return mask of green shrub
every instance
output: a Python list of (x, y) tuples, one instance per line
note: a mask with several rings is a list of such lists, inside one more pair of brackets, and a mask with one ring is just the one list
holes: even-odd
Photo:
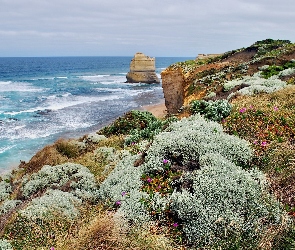
[[(247, 171), (242, 168), (251, 161), (252, 153), (249, 143), (236, 137), (224, 133), (221, 125), (215, 122), (209, 121), (198, 114), (171, 124), (165, 131), (158, 134), (144, 156), (136, 155), (128, 155), (117, 165), (113, 171), (100, 187), (99, 196), (104, 202), (109, 202), (109, 206), (117, 209), (116, 215), (122, 217), (132, 223), (142, 223), (152, 220), (158, 220), (170, 227), (175, 239), (181, 237), (182, 232), (188, 244), (196, 248), (205, 247), (241, 248), (248, 246), (255, 248), (262, 233), (271, 225), (280, 224), (282, 212), (280, 206), (267, 194), (264, 176), (260, 171)], [(139, 159), (143, 164), (135, 164)]]
[(229, 81), (224, 83), (224, 91), (228, 91), (237, 86), (244, 84), (249, 86), (241, 89), (236, 92), (230, 94), (227, 99), (229, 100), (234, 96), (238, 94), (252, 96), (259, 93), (272, 93), (276, 91), (280, 90), (286, 87), (287, 83), (286, 82), (279, 79), (278, 80), (278, 76), (274, 76), (268, 79), (263, 78), (261, 77), (259, 72), (252, 76), (248, 76), (241, 78), (243, 79)]
[(295, 63), (294, 61), (290, 61), (281, 66), (273, 65), (268, 67), (262, 71), (261, 75), (266, 79), (270, 78), (272, 76), (277, 75), (281, 72), (287, 69), (294, 68), (295, 68)]
[(145, 111), (143, 111), (133, 110), (120, 117), (116, 120), (110, 125), (100, 130), (99, 133), (107, 136), (114, 135), (124, 134), (125, 135), (129, 134), (131, 130), (140, 130), (146, 128), (152, 122), (158, 121), (157, 120), (157, 118), (149, 112)]
[(190, 107), (191, 112), (194, 114), (198, 113), (202, 115), (206, 118), (213, 121), (221, 121), (221, 120), (229, 115), (231, 111), (232, 107), (230, 103), (226, 100), (209, 101), (201, 100), (196, 100), (191, 102)]
[(132, 155), (128, 154), (119, 162), (115, 168), (108, 177), (101, 185), (99, 191), (99, 198), (108, 203), (110, 207), (115, 207), (119, 208), (118, 212), (121, 216), (129, 221), (136, 222), (140, 223), (149, 221), (149, 216), (146, 209), (141, 201), (144, 196), (146, 199), (146, 194), (140, 191), (142, 184), (141, 178), (142, 172), (142, 166), (135, 167), (134, 163), (140, 156), (136, 155)]
[(150, 122), (146, 128), (139, 130), (138, 129), (132, 130), (130, 131), (130, 135), (126, 137), (125, 142), (125, 144), (129, 145), (133, 143), (136, 143), (142, 140), (147, 140), (151, 141), (154, 137), (156, 135), (162, 131), (165, 128), (172, 122), (178, 119), (174, 117), (170, 117), (165, 120), (158, 120)]
[(125, 140), (125, 144), (130, 145), (130, 144), (139, 142), (141, 140), (152, 140), (154, 136), (164, 129), (170, 123), (176, 119), (172, 117), (162, 121), (158, 119), (152, 114), (150, 112), (144, 111), (133, 110), (125, 114), (124, 116), (120, 117), (114, 122), (110, 125), (100, 130), (99, 133), (107, 136), (120, 134), (129, 135)]
[(3, 202), (4, 203), (0, 205), (0, 217), (3, 213), (4, 214), (10, 211), (23, 202), (19, 200), (7, 200)]

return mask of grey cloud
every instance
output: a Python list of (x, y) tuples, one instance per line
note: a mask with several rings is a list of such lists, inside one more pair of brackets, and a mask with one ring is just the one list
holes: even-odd
[(194, 56), (199, 53), (210, 53), (221, 52), (249, 45), (258, 40), (267, 38), (295, 40), (294, 28), (295, 4), (294, 0), (283, 0), (279, 2), (272, 0), (209, 0), (205, 1), (197, 0), (120, 0), (49, 0), (0, 0), (0, 56), (18, 55), (23, 56), (52, 55), (131, 55), (138, 51), (146, 51), (154, 56)]

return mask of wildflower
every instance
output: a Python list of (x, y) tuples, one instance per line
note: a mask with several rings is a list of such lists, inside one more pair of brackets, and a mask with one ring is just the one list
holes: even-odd
[(252, 143), (256, 145), (257, 145), (258, 141), (256, 140)]
[(159, 184), (158, 189), (161, 189), (161, 186)]
[(121, 201), (119, 200), (117, 201), (116, 202), (115, 204), (118, 206), (121, 205)]
[(163, 163), (166, 164), (169, 162), (167, 159), (163, 159)]
[(120, 194), (123, 196), (123, 197), (128, 193), (124, 191)]
[(245, 107), (241, 109), (240, 108), (239, 112), (242, 113), (246, 112), (247, 109)]
[(273, 110), (274, 108), (274, 111), (278, 111), (279, 110), (277, 106), (274, 106)]
[(132, 142), (131, 145), (135, 145), (135, 142)]
[(152, 182), (152, 178), (149, 177), (147, 180), (148, 183)]
[(249, 108), (252, 109), (254, 108), (251, 104)]
[(176, 221), (174, 224), (173, 222), (173, 227), (178, 227), (179, 225)]
[(262, 147), (267, 146), (267, 142), (266, 141), (262, 141), (264, 142), (261, 142), (261, 146), (264, 146)]
[(55, 250), (55, 248), (53, 247), (51, 247), (50, 250)]

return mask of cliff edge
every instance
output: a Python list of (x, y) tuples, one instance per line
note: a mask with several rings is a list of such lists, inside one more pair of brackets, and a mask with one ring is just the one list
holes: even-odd
[[(181, 107), (188, 105), (191, 101), (204, 98), (209, 99), (226, 99), (231, 92), (224, 89), (224, 83), (230, 81), (240, 79), (247, 75), (252, 75), (260, 71), (260, 67), (266, 67), (274, 65), (281, 68), (286, 63), (295, 58), (295, 49), (294, 44), (287, 40), (277, 40), (268, 39), (256, 42), (247, 48), (238, 49), (221, 54), (210, 54), (210, 56), (199, 56), (194, 60), (176, 63), (171, 65), (161, 73), (162, 83), (166, 107), (169, 114), (176, 114)], [(282, 80), (287, 81), (295, 76), (292, 75)], [(240, 88), (248, 86), (241, 85)]]

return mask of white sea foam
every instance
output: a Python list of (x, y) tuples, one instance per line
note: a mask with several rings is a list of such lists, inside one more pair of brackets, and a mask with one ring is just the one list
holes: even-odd
[(95, 81), (93, 82), (99, 81), (103, 78), (108, 77), (110, 77), (110, 75), (90, 75), (88, 76), (77, 76), (80, 78), (87, 81)]
[(5, 115), (9, 115), (14, 116), (19, 114), (28, 113), (35, 113), (33, 112), (48, 110), (55, 111), (74, 106), (89, 103), (104, 101), (111, 100), (119, 99), (123, 97), (122, 95), (109, 95), (101, 97), (96, 97), (82, 96), (71, 98), (67, 98), (68, 96), (72, 97), (72, 96), (65, 94), (64, 98), (55, 98), (51, 95), (50, 97), (44, 105), (45, 106), (40, 106), (26, 110), (9, 112), (4, 112)]
[(67, 79), (69, 78), (65, 76), (62, 76), (58, 77), (54, 77), (57, 79)]
[(49, 103), (49, 105), (45, 107), (45, 109), (54, 110), (58, 110), (77, 105), (89, 103), (103, 101), (117, 99), (121, 98), (121, 96), (117, 95), (111, 95), (109, 96), (97, 97), (81, 96), (74, 99), (73, 100), (63, 99), (59, 101), (58, 99), (51, 103)]
[(10, 81), (6, 82), (0, 82), (0, 86), (3, 85), (5, 85), (5, 87), (3, 88), (0, 87), (0, 92), (41, 92), (45, 89), (41, 88), (37, 88), (33, 86), (28, 84), (29, 83), (17, 82), (13, 82)]
[(15, 147), (17, 145), (14, 145), (12, 146), (0, 147), (0, 154), (1, 154)]
[(33, 81), (44, 80), (52, 80), (56, 78), (54, 77), (37, 77), (39, 78), (35, 78), (29, 79)]
[(8, 85), (12, 83), (11, 81), (0, 81), (0, 85)]

